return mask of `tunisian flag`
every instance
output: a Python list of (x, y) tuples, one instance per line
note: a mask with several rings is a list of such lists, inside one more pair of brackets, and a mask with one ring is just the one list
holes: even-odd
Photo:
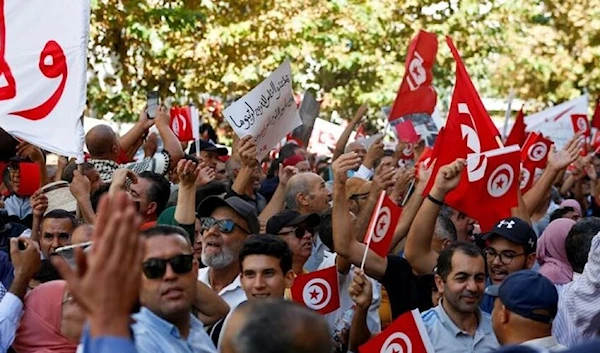
[(597, 129), (600, 129), (600, 95), (596, 100), (596, 105), (592, 120), (591, 125), (593, 127)]
[(401, 352), (424, 353), (435, 353), (433, 346), (430, 340), (423, 322), (418, 310), (414, 309), (401, 315), (389, 326), (382, 332), (359, 347), (359, 353), (382, 353)]
[(90, 18), (90, 1), (29, 0), (25, 3), (19, 0), (2, 0), (0, 4), (0, 127), (13, 136), (49, 151), (68, 157), (75, 157), (83, 163), (84, 130), (81, 118), (85, 107), (87, 82), (86, 78), (88, 37)]
[(291, 288), (291, 292), (293, 301), (297, 302), (324, 315), (337, 310), (340, 306), (338, 279), (336, 266), (332, 266), (324, 269), (301, 275), (295, 278), (294, 282)]
[(522, 107), (517, 115), (515, 123), (512, 128), (510, 133), (506, 140), (505, 145), (508, 146), (516, 144), (522, 147), (527, 137), (527, 133), (525, 131), (526, 126), (524, 120), (524, 115)]
[[(468, 164), (466, 169), (457, 188), (448, 194), (445, 201), (448, 205), (473, 217), (475, 216), (466, 211), (472, 208), (468, 201), (474, 199), (465, 197), (463, 195), (474, 195), (471, 184), (480, 181), (485, 175), (487, 159), (483, 156), (484, 152), (497, 149), (500, 134), (491, 120), (481, 100), (451, 39), (447, 36), (447, 42), (456, 62), (456, 81), (448, 117), (444, 128), (443, 135), (439, 135), (436, 141), (436, 161), (432, 172), (433, 176), (437, 175), (439, 168), (453, 162), (458, 158), (467, 158), (467, 154), (472, 154), (473, 162)], [(436, 177), (431, 177), (423, 195), (429, 194)]]
[(437, 95), (432, 85), (433, 77), (432, 69), (435, 62), (438, 46), (437, 36), (433, 34), (421, 30), (411, 42), (409, 47), (405, 65), (405, 73), (393, 106), (388, 117), (390, 122), (409, 114), (418, 113), (423, 113), (432, 114), (436, 105)]
[(385, 258), (389, 252), (390, 245), (393, 239), (393, 236), (401, 214), (401, 208), (394, 203), (386, 196), (385, 191), (381, 191), (377, 204), (373, 211), (369, 225), (363, 241), (367, 244), (368, 248), (375, 252), (380, 257)]
[(547, 163), (547, 159), (553, 142), (546, 138), (541, 134), (532, 131), (529, 135), (521, 151), (522, 175), (520, 183), (520, 188), (522, 193), (526, 193), (533, 185), (533, 184), (541, 175)]
[(571, 121), (573, 126), (574, 134), (581, 133), (586, 137), (590, 137), (591, 133), (590, 124), (588, 120), (587, 115), (583, 114), (575, 114), (571, 115)]
[(191, 111), (189, 107), (174, 107), (170, 109), (170, 123), (171, 129), (177, 137), (179, 141), (185, 142), (194, 140), (192, 125), (192, 117)]

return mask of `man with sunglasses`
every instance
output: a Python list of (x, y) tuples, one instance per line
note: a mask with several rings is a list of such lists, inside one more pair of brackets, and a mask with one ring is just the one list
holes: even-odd
[(142, 237), (146, 238), (144, 251), (140, 295), (141, 308), (139, 313), (132, 315), (136, 323), (132, 326), (137, 350), (141, 352), (184, 352), (197, 353), (202, 352), (211, 353), (216, 352), (215, 346), (207, 335), (201, 322), (192, 314), (191, 309), (196, 293), (196, 287), (198, 264), (193, 255), (193, 250), (186, 232), (179, 227), (161, 225), (149, 229), (141, 233)]
[(240, 281), (240, 265), (238, 260), (239, 252), (248, 235), (260, 233), (260, 227), (255, 207), (238, 197), (231, 197), (223, 199), (214, 195), (203, 200), (198, 208), (197, 216), (200, 220), (202, 247), (201, 261), (206, 267), (199, 270), (198, 279), (206, 284), (222, 297), (232, 310), (247, 299)]
[(280, 236), (288, 245), (292, 253), (292, 269), (295, 275), (299, 275), (305, 272), (304, 267), (305, 263), (311, 255), (312, 251), (312, 237), (315, 232), (315, 227), (319, 225), (320, 221), (319, 215), (315, 213), (301, 215), (298, 211), (286, 210), (275, 215), (268, 220), (266, 227), (267, 233)]

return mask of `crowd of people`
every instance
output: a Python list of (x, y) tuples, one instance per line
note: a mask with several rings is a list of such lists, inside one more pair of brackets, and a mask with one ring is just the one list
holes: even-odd
[[(330, 157), (312, 155), (294, 140), (260, 162), (252, 136), (235, 139), (231, 151), (220, 145), (214, 132), (191, 150), (172, 133), (168, 109), (161, 107), (155, 119), (149, 119), (144, 109), (132, 129), (120, 137), (107, 125), (95, 126), (85, 135), (86, 161), (79, 164), (60, 156), (57, 165), (47, 164), (49, 153), (0, 131), (1, 186), (0, 217), (0, 351), (28, 353), (39, 352), (144, 352), (309, 353), (355, 352), (403, 314), (418, 308), (429, 340), (435, 352), (600, 352), (600, 222), (599, 157), (592, 153), (582, 155), (582, 136), (576, 135), (563, 149), (551, 151), (543, 174), (519, 200), (510, 217), (498, 221), (492, 229), (481, 229), (477, 221), (445, 204), (443, 199), (458, 186), (467, 162), (460, 158), (432, 173), (432, 166), (419, 160), (425, 144), (415, 144), (412, 160), (401, 159), (406, 142), (387, 150), (382, 137), (367, 146), (364, 140), (349, 141), (348, 137), (360, 122), (360, 115), (349, 123)], [(296, 277), (334, 266), (338, 277), (340, 307), (324, 316), (293, 301), (291, 289)], [(380, 257), (363, 242), (381, 191), (403, 209), (386, 257)], [(24, 192), (33, 179), (39, 184), (37, 190)], [(24, 171), (33, 163), (40, 175)]]

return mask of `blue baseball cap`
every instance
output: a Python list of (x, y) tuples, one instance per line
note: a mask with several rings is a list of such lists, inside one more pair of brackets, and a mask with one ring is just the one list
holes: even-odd
[(558, 294), (556, 289), (551, 281), (539, 273), (531, 270), (523, 270), (511, 274), (499, 285), (488, 286), (485, 290), (485, 294), (491, 295), (499, 298), (503, 305), (511, 311), (523, 317), (536, 321), (549, 324), (552, 322), (557, 313), (558, 299)]

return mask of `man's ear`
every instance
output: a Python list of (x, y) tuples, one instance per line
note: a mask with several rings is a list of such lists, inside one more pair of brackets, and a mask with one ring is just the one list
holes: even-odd
[(439, 293), (440, 293), (440, 296), (442, 296), (444, 291), (445, 285), (445, 284), (441, 276), (437, 274), (435, 274), (434, 279), (435, 283)]
[(526, 267), (527, 269), (531, 269), (534, 265), (536, 261), (536, 252), (529, 254), (526, 259)]
[(503, 305), (501, 305), (501, 308), (498, 316), (501, 323), (504, 324), (508, 323), (508, 322), (510, 318), (510, 311)]
[(294, 272), (291, 270), (290, 270), (285, 274), (285, 278), (286, 288), (291, 288), (294, 282)]
[(297, 202), (299, 205), (308, 206), (309, 204), (309, 195), (302, 193), (300, 193), (296, 195)]
[(151, 202), (148, 206), (147, 211), (146, 209), (146, 214), (150, 215), (151, 214), (155, 213), (157, 210), (157, 203), (155, 202)]

